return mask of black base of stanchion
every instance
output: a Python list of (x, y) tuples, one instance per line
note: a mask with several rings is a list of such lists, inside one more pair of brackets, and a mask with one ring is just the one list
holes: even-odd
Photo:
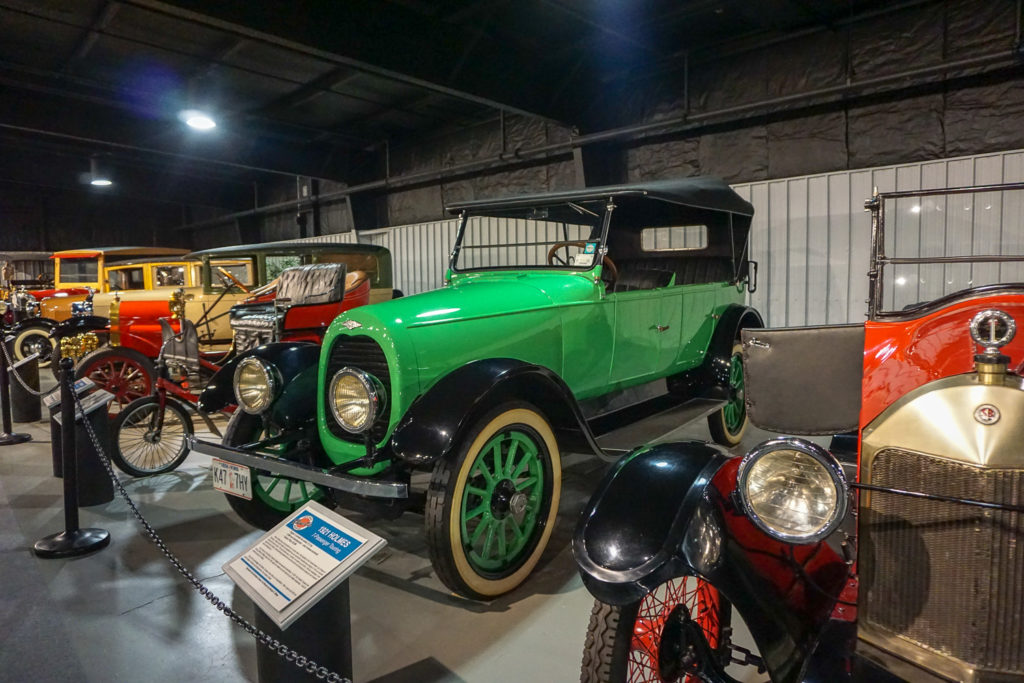
[(99, 550), (107, 546), (110, 541), (110, 535), (106, 530), (97, 528), (88, 528), (71, 531), (64, 531), (41, 539), (34, 544), (33, 550), (36, 555), (42, 558), (61, 558), (79, 556)]
[(14, 445), (30, 441), (33, 437), (29, 434), (23, 433), (15, 433), (11, 434), (5, 433), (0, 433), (0, 446), (7, 446)]

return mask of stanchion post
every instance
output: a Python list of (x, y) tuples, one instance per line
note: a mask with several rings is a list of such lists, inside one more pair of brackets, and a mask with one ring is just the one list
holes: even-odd
[(61, 425), (63, 480), (65, 517), (65, 531), (45, 537), (36, 542), (33, 548), (36, 555), (43, 558), (59, 558), (83, 555), (108, 546), (110, 539), (109, 533), (103, 529), (93, 528), (79, 529), (78, 500), (77, 459), (75, 436), (76, 399), (73, 384), (73, 361), (69, 358), (63, 358), (60, 365)]
[(2, 433), (0, 433), (0, 446), (8, 446), (26, 442), (31, 440), (31, 435), (24, 433), (13, 433), (11, 401), (7, 357), (7, 347), (6, 330), (0, 321), (0, 344), (5, 345), (0, 354), (0, 404), (2, 404)]

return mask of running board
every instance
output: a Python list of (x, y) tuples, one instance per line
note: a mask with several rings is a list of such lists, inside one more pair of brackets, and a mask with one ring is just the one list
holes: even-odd
[(726, 403), (722, 400), (702, 398), (695, 398), (654, 413), (640, 420), (607, 432), (597, 438), (597, 442), (603, 450), (610, 453), (623, 452), (654, 441), (689, 423), (708, 416), (718, 410)]

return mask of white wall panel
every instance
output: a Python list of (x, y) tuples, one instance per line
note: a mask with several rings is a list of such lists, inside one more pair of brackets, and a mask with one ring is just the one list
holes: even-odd
[[(751, 257), (760, 263), (758, 289), (750, 299), (771, 327), (863, 322), (867, 309), (870, 215), (863, 207), (875, 187), (882, 192), (1024, 181), (1024, 150), (977, 156), (823, 174), (735, 185), (736, 191), (755, 206), (751, 237)], [(898, 256), (1024, 252), (1024, 195), (988, 193), (971, 197), (907, 199), (887, 203), (887, 254)], [(441, 287), (457, 225), (456, 218), (359, 233), (358, 240), (386, 246), (392, 251), (396, 286), (408, 295)], [(936, 297), (955, 283), (989, 281), (1024, 281), (1024, 264), (903, 266), (886, 282), (886, 303), (896, 306)], [(512, 244), (530, 239), (524, 225), (497, 220), (488, 228), (491, 243)], [(323, 242), (354, 241), (352, 232), (302, 240)], [(892, 284), (897, 277), (903, 278), (899, 291)]]

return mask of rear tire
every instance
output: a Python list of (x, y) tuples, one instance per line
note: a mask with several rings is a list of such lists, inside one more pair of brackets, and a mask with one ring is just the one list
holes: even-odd
[(190, 453), (186, 439), (194, 433), (191, 418), (181, 406), (171, 399), (166, 400), (162, 427), (159, 436), (152, 435), (152, 425), (159, 409), (159, 399), (155, 396), (148, 396), (132, 401), (118, 414), (113, 423), (113, 446), (110, 459), (124, 472), (137, 478), (168, 472), (177, 468)]
[(711, 584), (692, 576), (677, 578), (662, 584), (639, 601), (616, 607), (595, 600), (584, 647), (580, 683), (618, 683), (638, 681), (657, 683), (698, 683), (700, 677), (687, 673), (682, 655), (686, 646), (684, 632), (680, 628), (682, 612), (688, 610), (690, 617), (702, 630), (710, 648), (723, 666), (727, 663), (730, 650), (722, 637), (731, 617), (731, 607)]
[(719, 410), (707, 417), (712, 440), (721, 445), (731, 447), (738, 445), (741, 441), (749, 423), (745, 403), (744, 380), (744, 371), (742, 361), (742, 344), (737, 341), (733, 346), (730, 358), (730, 366), (728, 384), (729, 397), (725, 405)]
[[(250, 468), (253, 499), (249, 500), (225, 493), (228, 504), (248, 524), (267, 531), (311, 500), (323, 501), (325, 496), (320, 487), (311, 483), (270, 474)], [(228, 446), (240, 446), (260, 440), (264, 432), (263, 420), (260, 416), (248, 414), (238, 408), (227, 423), (222, 443)]]

